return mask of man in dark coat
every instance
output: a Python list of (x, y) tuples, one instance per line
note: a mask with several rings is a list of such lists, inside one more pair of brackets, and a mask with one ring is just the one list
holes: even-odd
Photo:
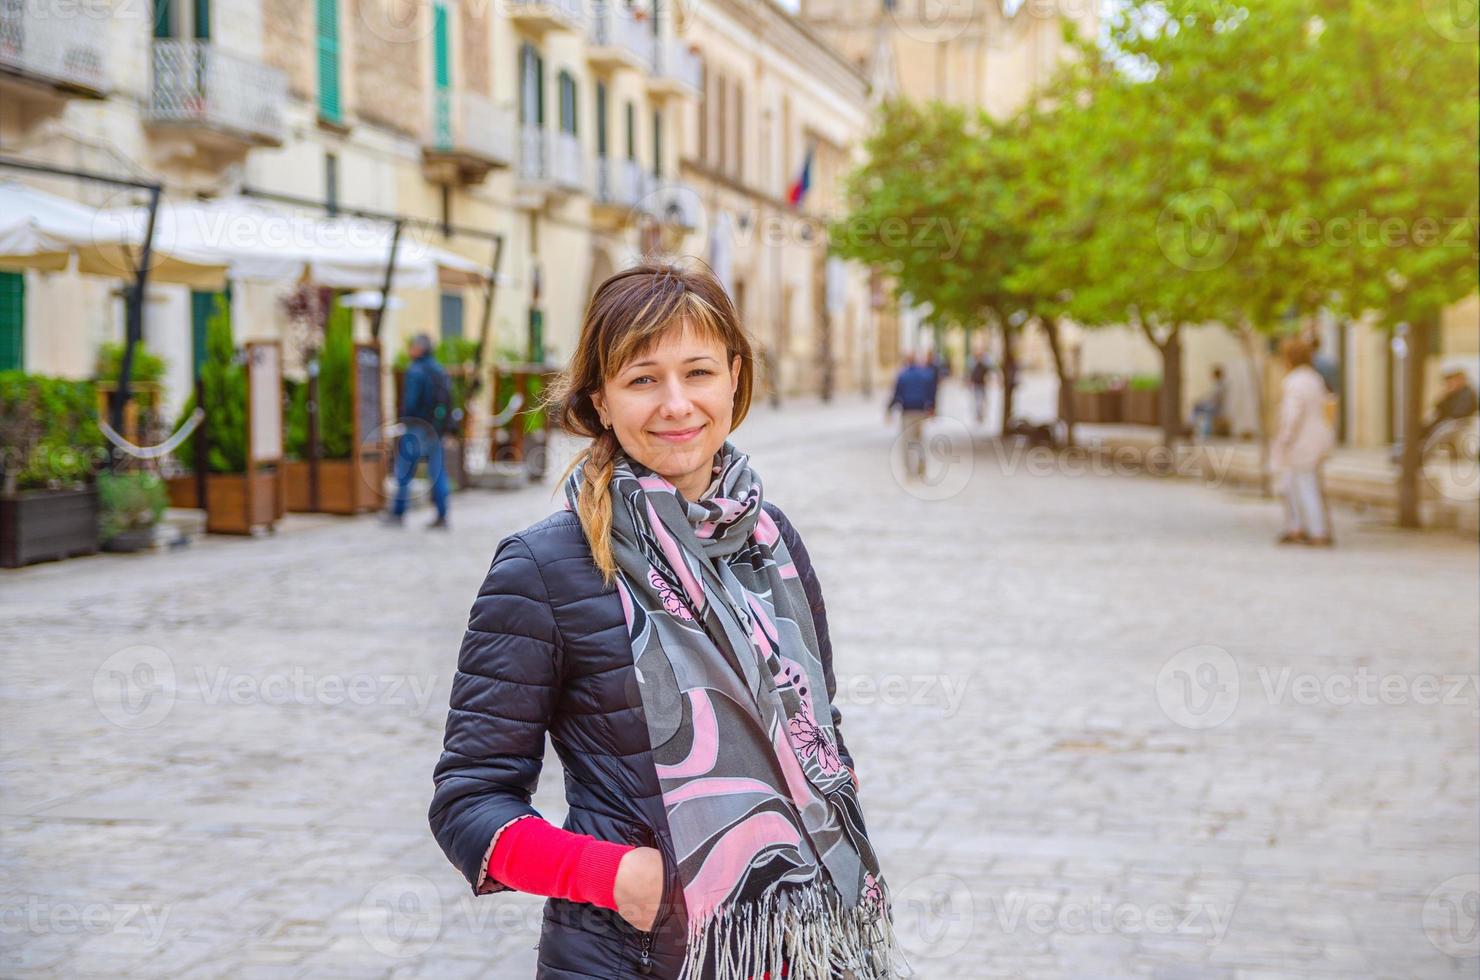
[(409, 485), (421, 460), (426, 459), (437, 516), (428, 529), (448, 529), (449, 488), (441, 439), (450, 424), (451, 411), (450, 382), (445, 371), (434, 356), (430, 337), (419, 333), (411, 342), (412, 363), (405, 373), (401, 421), (406, 429), (398, 441), (395, 463), (397, 486), (396, 496), (385, 523), (398, 526), (403, 523), (409, 495)]

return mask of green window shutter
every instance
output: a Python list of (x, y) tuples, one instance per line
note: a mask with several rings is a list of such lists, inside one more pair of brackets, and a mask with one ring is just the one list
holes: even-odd
[(608, 155), (608, 107), (607, 100), (608, 96), (607, 87), (603, 81), (596, 82), (595, 98), (597, 152), (598, 158), (605, 159)]
[(341, 122), (342, 112), (340, 96), (339, 52), (339, 32), (337, 12), (337, 0), (317, 0), (317, 49), (320, 115), (331, 122)]
[(24, 301), (25, 285), (24, 274), (16, 272), (0, 272), (0, 370), (22, 370), (24, 366), (24, 325), (25, 305)]
[(625, 105), (625, 131), (626, 159), (631, 160), (636, 160), (636, 119), (635, 104), (629, 100)]
[(191, 290), (191, 351), (192, 377), (198, 377), (207, 357), (207, 326), (214, 309), (214, 303), (219, 293), (214, 291)]
[(171, 0), (154, 0), (153, 15), (153, 37), (167, 39), (173, 37), (173, 13)]
[(434, 83), (436, 88), (444, 90), (450, 88), (450, 67), (448, 13), (445, 5), (437, 4), (434, 8), (433, 54), (434, 58)]
[(207, 39), (211, 38), (210, 27), (210, 0), (195, 0), (194, 7), (194, 37), (198, 39)]

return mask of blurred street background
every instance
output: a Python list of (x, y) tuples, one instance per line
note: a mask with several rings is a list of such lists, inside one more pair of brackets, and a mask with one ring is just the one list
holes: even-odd
[[(754, 406), (733, 438), (805, 539), (827, 597), (844, 729), (913, 972), (921, 978), (1474, 977), (1480, 965), (1480, 20), (1470, 0), (0, 0), (0, 977), (501, 977), (533, 975), (543, 899), (512, 893), (474, 899), (426, 826), (451, 681), (470, 607), (499, 541), (561, 506), (556, 479), (579, 445), (553, 428), (541, 398), (571, 356), (595, 288), (644, 258), (707, 267), (725, 287), (754, 347)], [(565, 816), (560, 768), (552, 751), (534, 804), (556, 824)]]
[[(1273, 550), (1267, 540), (1278, 506), (1251, 493), (1156, 477), (1011, 469), (970, 424), (965, 451), (932, 458), (932, 475), (963, 468), (958, 493), (920, 497), (891, 473), (895, 437), (872, 402), (760, 407), (735, 435), (810, 545), (829, 606), (845, 729), (916, 976), (1470, 976), (1474, 965), (1467, 895), (1476, 848), (1475, 547), (1451, 534), (1403, 534), (1380, 522), (1340, 513), (1341, 551)], [(468, 609), (497, 540), (557, 508), (549, 482), (512, 493), (461, 493), (453, 536), (305, 515), (264, 540), (208, 539), (177, 555), (99, 557), (7, 577), (0, 598), (5, 739), (3, 956), (7, 975), (530, 977), (543, 899), (515, 894), (474, 900), (427, 832), (426, 811), (453, 667)], [(552, 822), (564, 818), (561, 769), (550, 751), (534, 805)], [(965, 391), (949, 388), (942, 426), (966, 413)]]

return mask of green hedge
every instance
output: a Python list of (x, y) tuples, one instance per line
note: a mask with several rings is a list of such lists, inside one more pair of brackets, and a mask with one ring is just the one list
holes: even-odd
[[(147, 350), (140, 344), (135, 347), (133, 363), (131, 369), (131, 383), (154, 383), (162, 380), (166, 372), (166, 365), (163, 358)], [(123, 343), (107, 342), (100, 346), (95, 374), (98, 380), (117, 382), (120, 376), (124, 347)]]
[[(229, 474), (245, 472), (247, 430), (246, 407), (247, 374), (245, 364), (233, 343), (230, 310), (224, 295), (217, 295), (206, 326), (206, 356), (201, 369), (201, 388), (204, 394), (209, 448), (207, 466), (208, 472)], [(175, 455), (186, 467), (193, 468), (195, 464), (195, 436), (191, 435), (176, 448)], [(193, 393), (183, 407), (175, 425), (176, 431), (196, 408), (196, 399)]]
[(87, 482), (107, 461), (107, 445), (98, 426), (96, 386), (90, 381), (79, 381), (27, 374), (19, 370), (0, 371), (0, 488), (7, 492), (46, 488), (61, 488)]

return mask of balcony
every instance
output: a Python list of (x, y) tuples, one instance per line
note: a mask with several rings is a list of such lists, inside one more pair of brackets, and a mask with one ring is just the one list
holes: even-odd
[(570, 193), (586, 192), (586, 179), (583, 152), (578, 137), (570, 133), (558, 132), (554, 134), (551, 173), (551, 181), (555, 189)]
[(587, 60), (595, 67), (608, 69), (627, 68), (642, 71), (650, 71), (654, 60), (655, 40), (648, 20), (639, 20), (632, 10), (618, 0), (596, 0), (587, 24), (588, 32)]
[(653, 179), (636, 160), (618, 160), (602, 157), (596, 160), (593, 194), (593, 219), (608, 230), (619, 228), (638, 218), (649, 203), (647, 199), (654, 187)]
[(285, 135), (284, 111), (287, 98), (287, 81), (282, 71), (222, 49), (208, 40), (156, 39), (153, 43), (153, 84), (145, 118), (152, 127), (178, 130), (213, 146), (230, 149), (281, 145)]
[(585, 20), (582, 0), (508, 0), (507, 9), (509, 18), (517, 26), (538, 36), (551, 31), (580, 31)]
[(701, 91), (702, 68), (699, 56), (689, 48), (687, 42), (676, 38), (660, 39), (656, 47), (656, 57), (652, 72), (648, 76), (648, 87), (650, 94), (658, 97), (699, 98)]
[(75, 96), (99, 98), (107, 94), (109, 87), (107, 51), (108, 11), (82, 3), (61, 4), (42, 0), (0, 0), (0, 82), (8, 92), (13, 86), (18, 97), (29, 91), (47, 96)]
[(511, 166), (515, 156), (515, 129), (513, 107), (496, 105), (488, 98), (478, 92), (443, 90), (433, 92), (430, 118), (423, 144), (423, 172), (429, 182), (441, 184), (478, 184), (483, 182), (491, 169)]

